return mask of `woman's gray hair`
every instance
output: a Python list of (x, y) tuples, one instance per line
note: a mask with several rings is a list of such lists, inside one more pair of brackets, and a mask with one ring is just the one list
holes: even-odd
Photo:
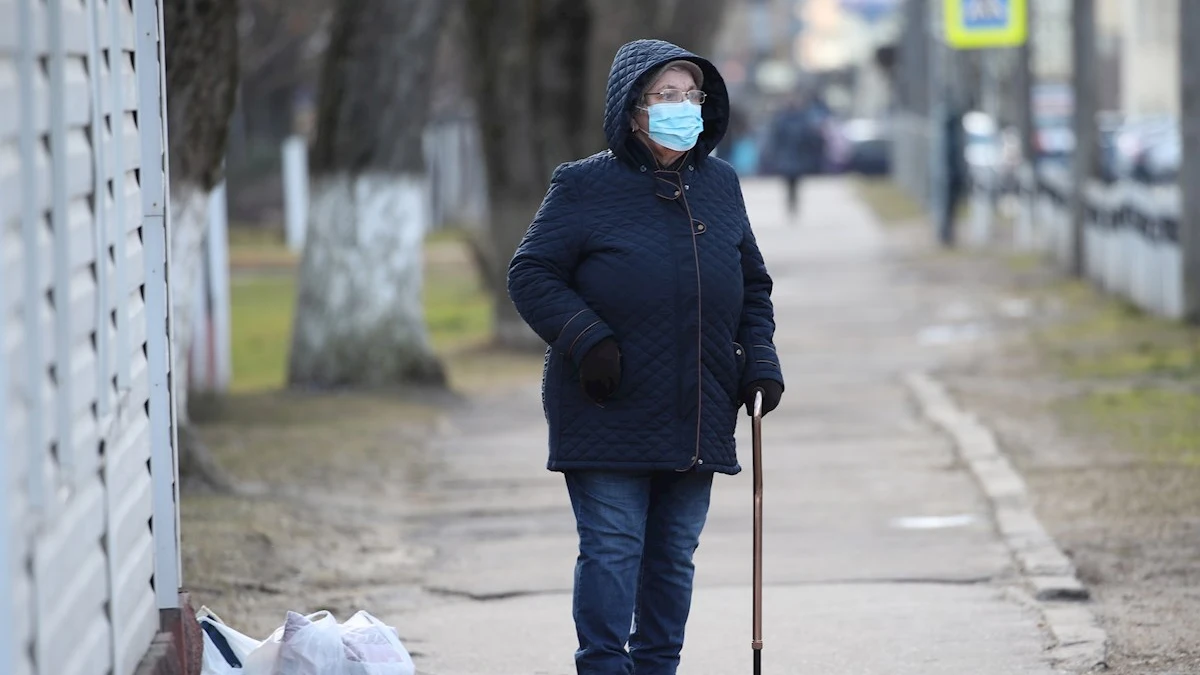
[(675, 71), (686, 73), (692, 76), (698, 89), (703, 87), (703, 74), (701, 69), (696, 63), (686, 60), (675, 60), (665, 64), (652, 73), (650, 77), (646, 79), (645, 84), (638, 100), (644, 100), (648, 89), (654, 85), (666, 72), (674, 70)]

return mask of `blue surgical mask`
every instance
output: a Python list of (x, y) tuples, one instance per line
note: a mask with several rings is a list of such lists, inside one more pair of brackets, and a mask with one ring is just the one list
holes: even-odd
[(658, 103), (648, 107), (649, 128), (647, 134), (652, 140), (666, 148), (681, 152), (689, 150), (694, 147), (704, 127), (700, 106), (687, 101), (683, 101), (676, 103)]

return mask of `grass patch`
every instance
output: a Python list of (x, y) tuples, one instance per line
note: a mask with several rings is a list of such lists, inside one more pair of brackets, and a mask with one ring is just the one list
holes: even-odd
[(231, 317), (232, 393), (269, 390), (281, 387), (284, 383), (296, 295), (294, 273), (281, 274), (256, 274), (248, 276), (234, 276), (231, 280)]
[(235, 395), (211, 401), (202, 416), (205, 439), (222, 467), (242, 480), (265, 482), (319, 485), (326, 480), (351, 478), (361, 481), (372, 481), (394, 455), (417, 445), (416, 438), (404, 438), (401, 430), (410, 429), (417, 437), (436, 415), (436, 409), (384, 394), (360, 393), (308, 393), (281, 391)]
[(1184, 390), (1174, 390), (1148, 387), (1114, 391), (1089, 393), (1080, 398), (1061, 403), (1063, 416), (1076, 431), (1105, 434), (1121, 445), (1155, 462), (1200, 466), (1200, 393)]
[(298, 264), (300, 256), (286, 248), (283, 231), (277, 229), (258, 227), (241, 226), (228, 228), (230, 264), (231, 270), (258, 269), (289, 269)]
[[(523, 356), (486, 350), (493, 331), (492, 300), (473, 262), (463, 236), (452, 232), (439, 232), (426, 242), (424, 298), (427, 325), (432, 346), (446, 360), (453, 386), (488, 381), (529, 370), (531, 361)], [(231, 259), (239, 259), (248, 265), (237, 270), (231, 280), (231, 299), (233, 378), (231, 393), (262, 392), (284, 387), (296, 293), (296, 263), (275, 264), (284, 259), (282, 243), (262, 235), (231, 239)], [(479, 369), (487, 370), (484, 374), (473, 372)], [(253, 261), (268, 261), (264, 266)]]
[(1066, 307), (1070, 318), (1039, 331), (1034, 337), (1067, 376), (1077, 379), (1187, 380), (1200, 378), (1200, 331), (1182, 324), (1149, 316), (1131, 305), (1102, 295), (1082, 282), (1063, 283), (1054, 292)]
[(234, 226), (228, 228), (228, 240), (231, 249), (264, 248), (280, 248), (285, 246), (285, 238), (282, 230), (275, 228), (248, 225)]
[(435, 433), (440, 411), (423, 403), (393, 396), (346, 393), (309, 394), (284, 391), (226, 396), (213, 401), (201, 424), (204, 441), (218, 463), (248, 490), (239, 494), (183, 493), (180, 505), (182, 565), (197, 604), (207, 604), (248, 635), (269, 635), (288, 610), (330, 609), (342, 616), (377, 602), (368, 596), (374, 589), (411, 580), (418, 548), (402, 534), (405, 511), (441, 472), (439, 455), (428, 452), (426, 440)]
[[(283, 389), (296, 298), (297, 261), (286, 253), (280, 240), (261, 234), (232, 239), (231, 259), (239, 262), (231, 278), (233, 385), (229, 395), (191, 399), (192, 418), (217, 463), (247, 489), (245, 494), (213, 495), (190, 491), (181, 498), (182, 558), (194, 596), (251, 635), (270, 634), (287, 609), (329, 608), (346, 617), (361, 604), (372, 604), (375, 590), (413, 581), (425, 547), (406, 540), (404, 518), (436, 486), (434, 479), (445, 472), (442, 453), (430, 452), (428, 440), (438, 432), (448, 398), (422, 391), (308, 392)], [(492, 304), (462, 237), (442, 232), (426, 241), (424, 299), (431, 342), (444, 360), (452, 388), (473, 394), (490, 385), (510, 387), (517, 378), (537, 378), (541, 360), (536, 354), (515, 355), (488, 348), (492, 327)]]
[(431, 342), (437, 351), (444, 353), (482, 344), (491, 339), (493, 324), (492, 298), (484, 286), (480, 275), (469, 255), (467, 247), (462, 238), (450, 238), (443, 234), (440, 238), (432, 239), (426, 245), (426, 273), (423, 291), (426, 320)]
[(1008, 268), (1013, 272), (1020, 274), (1024, 274), (1038, 271), (1046, 266), (1045, 257), (1036, 253), (1014, 253), (1005, 256), (1004, 260)]
[(859, 197), (867, 204), (880, 220), (886, 224), (895, 224), (925, 218), (927, 214), (924, 208), (919, 202), (903, 192), (894, 182), (886, 178), (878, 178), (872, 179), (860, 177), (854, 181), (855, 189)]
[(1082, 280), (1064, 280), (1048, 285), (1042, 293), (1061, 307), (1062, 316), (1034, 332), (1031, 337), (1048, 366), (1079, 386), (1083, 393), (1060, 400), (1055, 410), (1068, 429), (1126, 449), (1147, 462), (1200, 467), (1200, 329), (1148, 315), (1125, 301), (1109, 296)]

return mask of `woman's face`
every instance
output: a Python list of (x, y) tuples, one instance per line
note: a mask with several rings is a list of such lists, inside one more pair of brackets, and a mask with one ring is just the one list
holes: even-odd
[(669, 89), (673, 89), (685, 92), (698, 88), (693, 77), (685, 71), (672, 69), (665, 72), (647, 88), (639, 107), (635, 108), (633, 117), (637, 128), (645, 132), (649, 130), (648, 113), (644, 108), (663, 102), (661, 97), (656, 93)]

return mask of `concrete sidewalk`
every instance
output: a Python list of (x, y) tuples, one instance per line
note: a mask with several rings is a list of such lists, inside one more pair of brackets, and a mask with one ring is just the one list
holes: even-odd
[[(784, 213), (781, 187), (750, 181), (744, 186), (755, 228), (776, 282), (777, 340), (789, 386), (781, 408), (765, 420), (766, 563), (764, 672), (879, 675), (1052, 673), (1038, 611), (1016, 600), (1018, 580), (1008, 551), (995, 532), (988, 505), (946, 438), (922, 419), (902, 378), (945, 357), (945, 349), (920, 338), (938, 322), (938, 290), (913, 279), (847, 181), (831, 180), (806, 184), (801, 222), (792, 225)], [(431, 675), (517, 675), (574, 673), (570, 594), (576, 539), (562, 478), (544, 470), (545, 430), (536, 387), (501, 398), (474, 401), (432, 450), (440, 458), (420, 536), (438, 548), (437, 562), (428, 570), (423, 598), (385, 617), (400, 628), (422, 671)], [(681, 672), (696, 675), (750, 673), (750, 517), (749, 424), (741, 424), (743, 475), (719, 478), (697, 561), (696, 595)]]

